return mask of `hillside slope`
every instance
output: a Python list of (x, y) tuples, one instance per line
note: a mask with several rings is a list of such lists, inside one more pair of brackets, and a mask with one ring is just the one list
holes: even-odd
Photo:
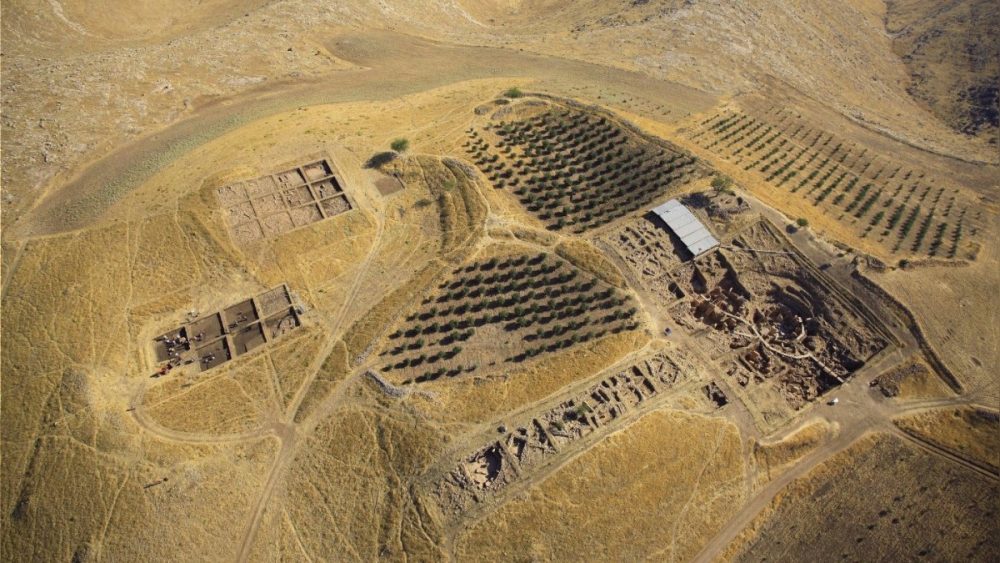
[(916, 98), (927, 105), (932, 112), (955, 129), (967, 135), (978, 136), (995, 145), (999, 142), (1000, 123), (1000, 10), (990, 0), (940, 2), (931, 0), (895, 0), (888, 3), (886, 27), (894, 37), (893, 48), (905, 62), (913, 80), (908, 91)]
[[(4, 4), (2, 25), (4, 46), (3, 133), (7, 141), (4, 162), (4, 226), (33, 205), (47, 186), (64, 181), (81, 165), (140, 135), (149, 134), (216, 101), (256, 89), (273, 91), (304, 80), (322, 78), (353, 66), (327, 51), (324, 43), (342, 31), (391, 30), (449, 43), (502, 47), (630, 69), (723, 95), (759, 89), (763, 83), (785, 84), (873, 128), (943, 153), (975, 160), (996, 160), (996, 153), (982, 140), (958, 135), (909, 95), (910, 71), (893, 51), (893, 41), (884, 28), (885, 9), (881, 2), (854, 0), (846, 3), (782, 2), (775, 0), (713, 1), (595, 0), (567, 4), (548, 0), (500, 1), (481, 0), (406, 2), (354, 0), (333, 5), (307, 0), (268, 3), (248, 0), (230, 6), (208, 1), (193, 9), (182, 3), (158, 3), (155, 13), (106, 1), (98, 11), (78, 2), (35, 4), (15, 1)], [(975, 84), (988, 83), (989, 68), (981, 76), (964, 74)], [(982, 92), (966, 89), (979, 100)]]

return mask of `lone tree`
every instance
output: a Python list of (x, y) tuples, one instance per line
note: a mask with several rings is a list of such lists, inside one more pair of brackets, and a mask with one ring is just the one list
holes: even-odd
[(799, 227), (803, 228), (808, 226), (809, 224), (808, 220), (805, 218), (801, 217), (796, 220), (796, 223)]
[(512, 87), (504, 92), (504, 96), (508, 98), (519, 98), (523, 96), (523, 92), (519, 88), (515, 87)]
[(716, 175), (711, 182), (711, 187), (717, 191), (723, 193), (729, 190), (733, 183), (732, 179), (726, 176), (720, 175)]
[(405, 152), (409, 147), (409, 143), (408, 139), (404, 138), (397, 138), (391, 142), (390, 147), (393, 151), (400, 152)]

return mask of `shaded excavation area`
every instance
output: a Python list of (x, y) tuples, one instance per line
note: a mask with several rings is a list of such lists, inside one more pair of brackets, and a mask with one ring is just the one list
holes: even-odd
[[(894, 341), (890, 333), (856, 298), (840, 290), (817, 269), (795, 251), (769, 222), (762, 220), (744, 229), (729, 245), (675, 268), (669, 275), (686, 296), (670, 308), (673, 321), (695, 335), (713, 357), (721, 358), (730, 382), (742, 388), (758, 386), (774, 389), (788, 406), (798, 409), (841, 384), (874, 356)], [(760, 403), (766, 396), (758, 394), (750, 402)]]
[(298, 312), (287, 286), (281, 285), (259, 295), (235, 304), (221, 311), (195, 319), (154, 339), (154, 355), (158, 375), (164, 375), (174, 369), (196, 365), (201, 372), (218, 366), (235, 357), (241, 356), (277, 339), (301, 325)]
[(696, 335), (712, 356), (720, 358), (732, 387), (746, 390), (745, 398), (765, 424), (778, 423), (790, 414), (787, 409), (798, 410), (843, 383), (874, 356), (894, 342), (890, 332), (854, 297), (839, 289), (821, 272), (795, 251), (769, 222), (762, 220), (744, 229), (727, 247), (685, 264), (673, 271), (670, 276), (687, 296), (669, 310), (674, 321)]
[[(702, 220), (720, 219), (716, 226), (730, 233), (719, 247), (693, 259), (679, 238), (654, 215), (631, 219), (601, 236), (598, 243), (618, 256), (639, 289), (664, 307), (660, 311), (668, 326), (680, 327), (690, 342), (718, 361), (723, 373), (721, 382), (747, 404), (762, 429), (775, 427), (793, 416), (794, 412), (837, 387), (896, 340), (882, 323), (854, 296), (841, 289), (790, 244), (769, 221), (747, 215), (742, 207), (720, 214), (716, 204), (692, 207)], [(720, 406), (734, 397), (723, 398), (713, 389), (705, 389), (706, 396)]]

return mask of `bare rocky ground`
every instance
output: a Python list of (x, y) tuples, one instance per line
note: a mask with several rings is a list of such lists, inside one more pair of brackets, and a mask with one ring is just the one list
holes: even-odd
[(942, 6), (936, 2), (919, 0), (887, 2), (886, 28), (893, 38), (893, 49), (906, 63), (913, 79), (908, 90), (915, 98), (924, 103), (939, 117), (958, 131), (980, 137), (994, 146), (1000, 145), (1000, 110), (998, 104), (1000, 95), (1000, 41), (994, 32), (1000, 24), (1000, 15), (989, 2), (966, 2)]
[[(348, 3), (207, 1), (191, 7), (145, 1), (97, 12), (84, 2), (14, 2), (3, 6), (3, 264), (0, 537), (4, 558), (50, 560), (692, 559), (865, 557), (996, 560), (996, 350), (996, 169), (987, 126), (966, 137), (946, 106), (910, 96), (915, 60), (900, 60), (887, 33), (911, 4), (789, 5), (770, 2), (584, 2), (569, 8), (548, 2)], [(722, 243), (694, 259), (646, 208), (673, 198), (683, 201)], [(216, 310), (226, 319), (208, 351), (193, 343), (164, 374), (163, 336), (186, 326), (194, 339)], [(883, 189), (877, 232), (840, 213), (868, 183)], [(802, 152), (809, 184), (793, 192), (768, 176)], [(288, 315), (255, 310), (270, 289), (288, 287)], [(411, 141), (402, 155), (385, 152), (392, 138)], [(247, 188), (259, 178), (276, 178), (271, 190)], [(336, 196), (343, 204), (299, 214)], [(809, 153), (813, 137), (830, 141)], [(937, 222), (948, 224), (935, 247)]]
[(8, 148), (4, 163), (4, 225), (31, 207), (43, 193), (72, 176), (82, 164), (218, 101), (242, 93), (262, 94), (293, 83), (334, 75), (359, 63), (339, 53), (333, 37), (348, 30), (387, 29), (457, 43), (523, 50), (609, 64), (725, 95), (760, 87), (772, 77), (814, 97), (859, 122), (916, 143), (965, 158), (996, 160), (995, 149), (953, 135), (908, 95), (909, 71), (893, 52), (882, 20), (888, 16), (874, 3), (845, 10), (822, 6), (777, 6), (770, 0), (733, 3), (590, 3), (572, 10), (533, 2), (511, 4), (471, 1), (446, 4), (350, 2), (335, 5), (298, 0), (283, 2), (246, 1), (232, 5), (213, 3), (180, 16), (152, 17), (148, 6), (111, 10), (107, 17), (97, 18), (79, 1), (45, 3), (9, 2), (4, 7), (4, 116), (2, 124)]

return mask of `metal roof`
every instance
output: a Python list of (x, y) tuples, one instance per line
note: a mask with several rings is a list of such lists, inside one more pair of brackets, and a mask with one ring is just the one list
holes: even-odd
[(702, 223), (682, 204), (675, 198), (661, 205), (656, 207), (652, 211), (660, 217), (694, 256), (697, 256), (719, 245), (719, 243)]

